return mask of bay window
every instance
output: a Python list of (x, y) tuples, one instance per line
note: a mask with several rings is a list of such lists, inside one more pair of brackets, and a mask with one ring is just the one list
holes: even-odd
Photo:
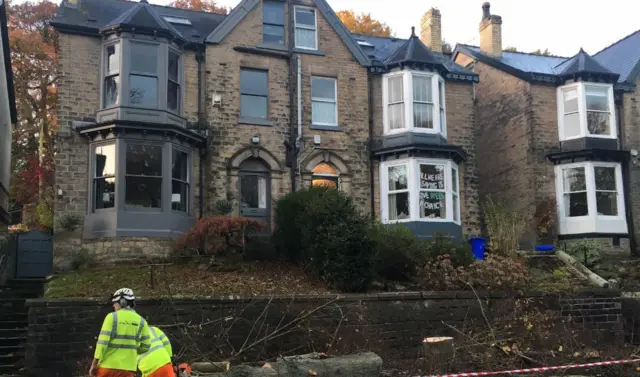
[(145, 208), (162, 208), (162, 164), (162, 151), (163, 147), (159, 145), (127, 144), (126, 149), (125, 200), (126, 207)]
[(440, 76), (434, 73), (405, 71), (388, 73), (383, 78), (383, 111), (385, 134), (411, 131), (413, 132), (436, 133), (446, 137), (446, 118), (445, 87), (444, 82)]
[(429, 221), (452, 222), (460, 224), (460, 202), (458, 168), (451, 160), (425, 159), (406, 159), (381, 163), (382, 195), (381, 201), (382, 219), (384, 223), (403, 221)]
[(561, 141), (585, 137), (617, 138), (616, 130), (615, 109), (613, 94), (613, 86), (608, 84), (578, 82), (558, 88), (558, 116), (559, 132)]
[(556, 166), (556, 187), (558, 202), (559, 234), (605, 233), (610, 234), (627, 233), (621, 167), (620, 163), (600, 162), (582, 162)]
[(96, 145), (93, 152), (93, 197), (93, 209), (95, 210), (112, 208), (115, 207), (115, 199), (116, 189), (115, 184), (116, 178), (116, 165), (117, 161), (116, 154), (116, 147), (115, 143)]

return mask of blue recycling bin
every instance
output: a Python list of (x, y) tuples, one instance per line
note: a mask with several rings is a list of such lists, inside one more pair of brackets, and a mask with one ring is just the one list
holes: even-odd
[(536, 245), (535, 248), (536, 252), (542, 254), (549, 254), (554, 252), (556, 250), (555, 249), (554, 245), (542, 244), (540, 245)]
[(479, 237), (475, 237), (470, 239), (471, 246), (474, 257), (478, 260), (483, 260), (485, 259), (485, 255), (486, 239), (484, 238)]

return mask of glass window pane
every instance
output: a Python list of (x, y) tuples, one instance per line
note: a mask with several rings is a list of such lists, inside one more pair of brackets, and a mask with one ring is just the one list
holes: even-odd
[(180, 86), (176, 83), (170, 80), (168, 81), (167, 104), (168, 110), (178, 111), (180, 102)]
[(596, 166), (594, 168), (595, 182), (596, 190), (616, 191), (616, 180), (615, 167), (608, 167)]
[(332, 78), (312, 77), (312, 98), (327, 99), (336, 101), (336, 80)]
[(126, 149), (126, 174), (131, 175), (158, 176), (162, 176), (162, 147), (153, 145), (131, 144), (127, 144)]
[(174, 180), (172, 182), (172, 199), (171, 206), (173, 210), (177, 211), (188, 212), (188, 205), (189, 185), (186, 183)]
[(108, 73), (119, 72), (119, 58), (120, 54), (119, 50), (120, 50), (119, 44), (115, 44), (107, 47), (106, 51), (107, 55), (106, 64), (106, 72)]
[(400, 166), (394, 166), (388, 168), (388, 187), (389, 191), (403, 190), (408, 188), (408, 169), (406, 165), (402, 165)]
[(241, 95), (241, 101), (240, 112), (241, 116), (248, 117), (256, 118), (267, 119), (267, 97), (259, 96), (245, 95)]
[(140, 73), (148, 73), (154, 75), (158, 74), (157, 73), (158, 46), (141, 43), (130, 42), (131, 70)]
[(398, 104), (389, 105), (388, 111), (389, 121), (389, 126), (391, 130), (404, 128), (404, 117), (405, 115), (404, 110), (404, 106), (403, 102)]
[(564, 103), (564, 112), (565, 114), (569, 113), (578, 112), (578, 94), (577, 89), (572, 89), (563, 91)]
[(598, 215), (609, 216), (618, 216), (617, 199), (617, 193), (613, 192), (596, 192), (596, 199), (597, 211)]
[(323, 187), (331, 189), (336, 189), (338, 188), (337, 181), (337, 176), (336, 178), (330, 177), (315, 177), (315, 175), (312, 179), (312, 186), (315, 187)]
[(295, 43), (296, 47), (304, 48), (309, 49), (316, 49), (316, 31), (314, 30), (304, 29), (300, 28), (296, 28), (295, 33)]
[(564, 115), (564, 137), (573, 137), (580, 136), (580, 117), (578, 112), (570, 114)]
[(172, 156), (172, 178), (184, 181), (188, 181), (188, 153), (179, 150), (173, 149)]
[(454, 168), (452, 168), (452, 175), (451, 179), (452, 183), (452, 191), (455, 193), (459, 192), (458, 191), (458, 170)]
[(284, 26), (267, 25), (263, 25), (263, 42), (266, 44), (273, 44), (284, 45)]
[(413, 75), (413, 93), (414, 101), (423, 102), (433, 102), (432, 91), (432, 77)]
[(388, 97), (389, 103), (403, 102), (403, 76), (395, 76), (388, 79)]
[(571, 192), (582, 191), (586, 191), (586, 186), (585, 167), (578, 167), (576, 168), (571, 168), (563, 169), (563, 187), (565, 193)]
[(129, 90), (129, 101), (131, 105), (153, 106), (157, 106), (157, 96), (158, 86), (156, 77), (141, 76), (135, 75), (130, 75)]
[(267, 178), (255, 175), (241, 175), (241, 206), (245, 208), (260, 209), (267, 209), (267, 186), (266, 188)]
[(263, 23), (273, 24), (278, 25), (284, 25), (284, 2), (264, 1), (263, 4)]
[(443, 82), (439, 80), (438, 83), (438, 90), (440, 106), (442, 108), (444, 108), (445, 103), (444, 92), (444, 84)]
[(610, 114), (608, 113), (597, 112), (587, 111), (587, 124), (589, 133), (593, 135), (610, 135)]
[(605, 111), (608, 112), (609, 110), (609, 92), (608, 88), (602, 87), (597, 87), (586, 85), (585, 90), (587, 110)]
[(108, 144), (95, 147), (95, 160), (94, 158), (95, 173), (94, 177), (104, 177), (115, 176), (116, 158), (116, 153), (115, 144)]
[(452, 207), (453, 213), (453, 220), (455, 221), (459, 221), (459, 215), (458, 217), (459, 207), (459, 196), (455, 195), (453, 195), (453, 199), (452, 204), (453, 202), (453, 209)]
[(168, 65), (168, 78), (173, 81), (178, 82), (179, 76), (179, 64), (180, 58), (179, 54), (178, 54), (172, 50), (169, 50)]
[(433, 119), (433, 104), (414, 103), (414, 127), (419, 128), (425, 128), (432, 129), (434, 128)]
[(115, 178), (99, 178), (94, 180), (94, 209), (98, 209), (115, 208)]
[(400, 220), (410, 218), (409, 192), (405, 192), (403, 193), (388, 194), (388, 201), (389, 205), (388, 210), (388, 214), (389, 220)]
[(336, 113), (336, 104), (334, 103), (312, 101), (312, 123), (317, 124), (324, 124), (335, 125), (337, 124)]
[(119, 91), (120, 85), (119, 81), (119, 76), (115, 76), (105, 77), (104, 84), (104, 102), (103, 107), (108, 107), (113, 105), (117, 105), (119, 102)]
[(435, 219), (446, 219), (446, 195), (442, 192), (420, 191), (419, 195), (420, 211), (420, 218)]
[(303, 25), (307, 27), (311, 27), (315, 28), (315, 11), (311, 9), (297, 7), (295, 10), (295, 19), (296, 25)]
[(140, 177), (125, 176), (125, 183), (126, 188), (125, 197), (125, 203), (127, 207), (148, 208), (162, 208), (162, 178)]
[(241, 94), (250, 94), (254, 95), (267, 96), (268, 92), (267, 71), (259, 70), (241, 69), (240, 76), (240, 86)]
[(564, 194), (565, 216), (570, 217), (586, 216), (588, 214), (587, 193), (585, 192), (578, 193)]
[(445, 182), (444, 165), (434, 165), (420, 164), (420, 189), (432, 189), (445, 190)]

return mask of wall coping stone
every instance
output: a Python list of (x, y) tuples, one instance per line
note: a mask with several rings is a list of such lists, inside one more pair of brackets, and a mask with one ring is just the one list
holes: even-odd
[[(305, 295), (262, 296), (248, 297), (230, 295), (222, 296), (206, 296), (198, 297), (176, 296), (160, 298), (138, 300), (138, 304), (150, 304), (171, 301), (178, 301), (182, 304), (223, 304), (258, 301), (287, 302), (294, 301), (298, 302), (329, 301), (333, 300), (342, 301), (373, 301), (441, 299), (470, 299), (479, 298), (483, 299), (496, 298), (522, 298), (555, 297), (562, 299), (579, 298), (619, 298), (622, 294), (621, 290), (605, 289), (589, 289), (570, 293), (519, 292), (497, 291), (493, 292), (481, 291), (427, 291), (391, 292), (360, 294), (339, 294)], [(50, 299), (39, 298), (26, 300), (26, 305), (33, 307), (61, 307), (84, 306), (106, 306), (106, 298), (84, 298)]]

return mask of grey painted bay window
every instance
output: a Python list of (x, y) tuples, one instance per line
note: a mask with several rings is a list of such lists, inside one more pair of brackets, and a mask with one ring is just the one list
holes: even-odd
[(268, 72), (265, 70), (261, 70), (245, 68), (241, 68), (240, 77), (240, 116), (244, 118), (268, 120)]
[(97, 115), (97, 122), (105, 122), (119, 119), (155, 123), (166, 123), (184, 126), (187, 120), (182, 117), (183, 108), (184, 88), (183, 61), (180, 47), (168, 41), (142, 36), (123, 34), (120, 38), (110, 39), (104, 44), (103, 53), (101, 100), (102, 108)]
[(163, 152), (163, 146), (159, 145), (131, 144), (127, 143), (126, 147), (125, 202), (126, 207), (133, 208), (162, 208)]
[(187, 152), (174, 148), (172, 150), (172, 198), (171, 200), (172, 210), (184, 212), (188, 212), (189, 201), (188, 200), (190, 191), (189, 176), (189, 156)]
[(285, 37), (284, 39), (285, 32), (284, 9), (284, 2), (280, 1), (271, 1), (265, 0), (263, 3), (263, 43), (269, 45), (275, 45), (284, 46), (285, 42)]
[(115, 141), (107, 144), (98, 145), (94, 148), (93, 157), (94, 174), (93, 179), (93, 197), (94, 195), (93, 206), (93, 210), (111, 208), (115, 207), (115, 202), (116, 188), (115, 184), (116, 180), (116, 170), (117, 158)]

